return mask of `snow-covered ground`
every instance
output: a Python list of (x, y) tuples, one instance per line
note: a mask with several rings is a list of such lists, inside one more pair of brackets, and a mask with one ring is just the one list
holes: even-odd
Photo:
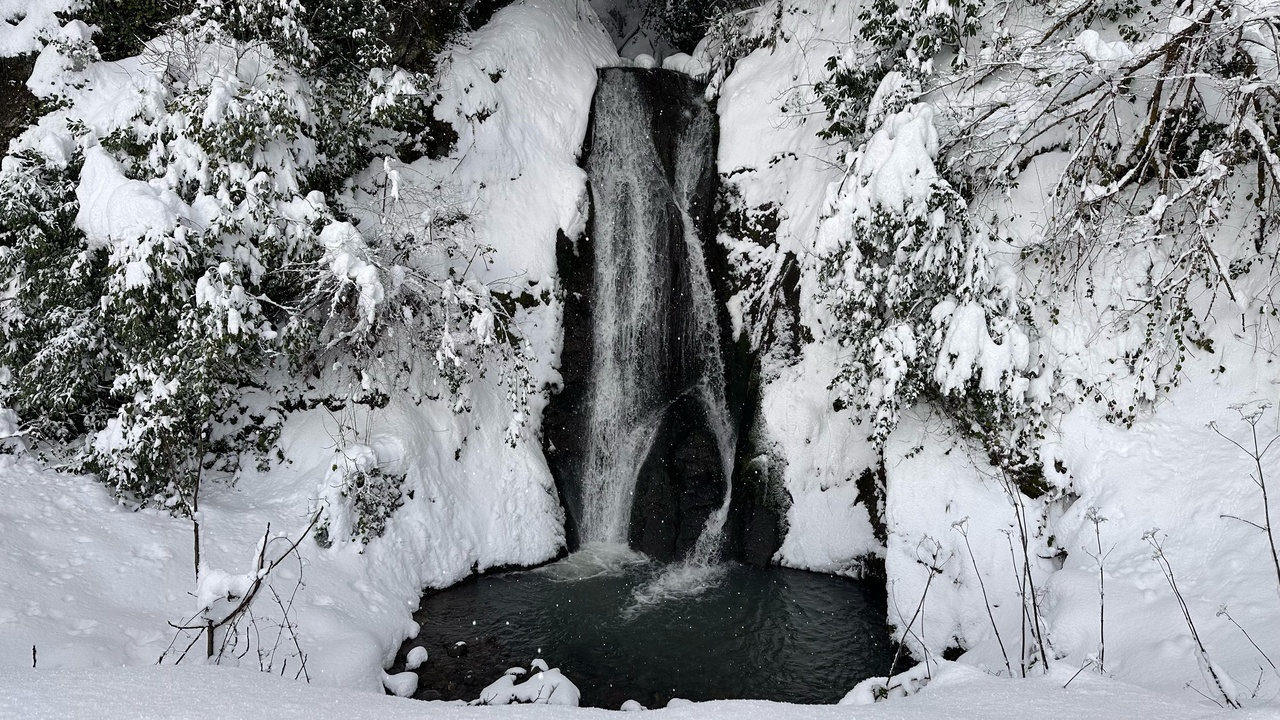
[[(1105, 422), (1085, 403), (1052, 427), (1045, 468), (1066, 468), (1054, 481), (1071, 493), (1029, 510), (1047, 519), (1034, 532), (1031, 562), (1050, 648), (1050, 674), (1018, 682), (981, 673), (1005, 671), (1000, 643), (1016, 664), (1020, 637), (995, 638), (990, 622), (1017, 629), (1021, 605), (1008, 540), (1016, 524), (1009, 494), (926, 407), (909, 415), (886, 447), (888, 545), (879, 545), (853, 480), (878, 457), (847, 411), (833, 410), (828, 390), (838, 350), (822, 341), (805, 347), (796, 363), (768, 368), (763, 420), (786, 465), (790, 529), (777, 559), (795, 567), (850, 573), (868, 553), (886, 559), (892, 621), (907, 626), (923, 594), (931, 562), (939, 569), (910, 642), (922, 654), (961, 645), (970, 649), (960, 665), (945, 664), (922, 693), (868, 708), (801, 707), (738, 701), (669, 708), (663, 717), (876, 718), (1196, 718), (1217, 716), (1186, 620), (1143, 534), (1154, 528), (1214, 669), (1231, 679), (1248, 717), (1274, 717), (1280, 683), (1280, 592), (1258, 522), (1261, 506), (1247, 457), (1205, 426), (1212, 421), (1234, 439), (1246, 438), (1233, 404), (1278, 399), (1279, 367), (1252, 337), (1219, 329), (1215, 353), (1201, 352), (1187, 364), (1186, 381), (1130, 429)], [(93, 478), (59, 475), (26, 457), (0, 456), (0, 717), (419, 717), (462, 718), (497, 712), (516, 717), (600, 716), (604, 711), (523, 707), (500, 710), (420, 703), (378, 696), (398, 644), (417, 630), (410, 618), (423, 585), (446, 586), (479, 569), (546, 560), (563, 545), (563, 528), (549, 472), (532, 433), (511, 448), (503, 438), (508, 412), (500, 387), (481, 383), (472, 390), (473, 412), (459, 416), (440, 406), (398, 403), (355, 423), (364, 443), (406, 472), (412, 495), (381, 539), (324, 550), (306, 542), (295, 615), (313, 686), (227, 669), (134, 667), (154, 664), (175, 636), (171, 627), (196, 611), (190, 522), (157, 512), (124, 510)], [(555, 234), (583, 232), (586, 178), (576, 164), (597, 66), (618, 62), (603, 28), (584, 3), (536, 0), (505, 8), (446, 61), (441, 109), (462, 129), (458, 152), (444, 161), (477, 211), (477, 239), (498, 249), (488, 279), (553, 287)], [(844, 174), (832, 147), (814, 135), (822, 120), (802, 90), (818, 78), (836, 40), (852, 33), (852, 3), (787, 2), (782, 40), (743, 59), (720, 90), (721, 164), (750, 208), (774, 202), (781, 213), (777, 246), (750, 259), (764, 272), (780, 272), (784, 254), (811, 252), (826, 187)], [(202, 499), (207, 562), (231, 573), (247, 572), (264, 527), (293, 536), (305, 526), (337, 444), (333, 419), (317, 412), (294, 418), (284, 430), (287, 465), (212, 487)], [(84, 108), (105, 124), (126, 121), (133, 107), (117, 100), (145, 70), (128, 61), (95, 67)], [(543, 383), (556, 379), (560, 312), (552, 301), (522, 316)], [(1107, 678), (1088, 668), (1063, 690), (1072, 673), (1101, 652)], [(1274, 407), (1259, 426), (1265, 443), (1280, 432)], [(1280, 483), (1280, 449), (1263, 468)], [(429, 160), (404, 176), (432, 177)], [(813, 308), (813, 287), (801, 287), (802, 307)], [(31, 13), (28, 22), (49, 24), (53, 15)], [(33, 145), (53, 143), (53, 133), (29, 138)], [(1095, 537), (1090, 508), (1103, 518)]]
[[(380, 720), (417, 719), (438, 720), (579, 718), (583, 720), (618, 717), (613, 710), (537, 705), (515, 705), (500, 707), (470, 707), (461, 703), (421, 702), (338, 689), (310, 687), (263, 674), (222, 668), (179, 667), (76, 671), (0, 670), (0, 716), (36, 720), (78, 717), (117, 720), (140, 718), (180, 718), (194, 720), (237, 718), (307, 719), (321, 717)], [(1280, 716), (1276, 711), (1258, 710), (1232, 713), (1206, 704), (1182, 703), (1134, 686), (1083, 674), (1063, 689), (1071, 674), (1062, 672), (1024, 681), (1001, 680), (961, 665), (944, 667), (926, 693), (868, 706), (810, 706), (739, 700), (685, 704), (654, 710), (663, 720), (816, 720), (840, 718), (846, 720), (1023, 720), (1027, 718), (1058, 720), (1086, 717), (1095, 720), (1187, 720), (1224, 717), (1261, 719)]]

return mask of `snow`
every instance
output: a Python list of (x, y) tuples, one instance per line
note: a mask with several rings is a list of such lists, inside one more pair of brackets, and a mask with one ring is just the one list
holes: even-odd
[(486, 705), (509, 705), (514, 703), (539, 704), (577, 707), (579, 702), (580, 693), (577, 687), (556, 668), (548, 668), (544, 660), (537, 659), (532, 662), (531, 672), (523, 682), (516, 683), (516, 679), (526, 674), (522, 671), (518, 673), (509, 671), (482, 690), (475, 704)]
[(76, 3), (72, 0), (0, 0), (0, 57), (11, 57), (40, 51), (46, 42), (56, 36), (61, 24), (57, 16), (71, 9)]
[(684, 53), (676, 53), (665, 58), (662, 63), (663, 69), (669, 70), (686, 74), (697, 79), (705, 80), (711, 69), (705, 59)]
[[(614, 718), (616, 711), (526, 704), (500, 708), (468, 706), (460, 703), (424, 702), (341, 689), (307, 686), (264, 674), (226, 668), (192, 666), (81, 670), (0, 669), (0, 716), (39, 720), (73, 717), (93, 717), (105, 720), (146, 717), (182, 718), (186, 720), (269, 717), (278, 720), (342, 717), (352, 720), (465, 720), (500, 717), (514, 720), (560, 718)], [(789, 705), (762, 701), (737, 700), (677, 704), (651, 711), (665, 720), (955, 720), (978, 717), (988, 720), (1089, 717), (1093, 720), (1196, 720), (1225, 717), (1247, 720), (1275, 717), (1275, 709), (1257, 709), (1231, 713), (1203, 703), (1173, 701), (1137, 687), (1083, 673), (1064, 688), (1071, 675), (1065, 671), (1023, 681), (999, 679), (956, 664), (948, 664), (937, 670), (926, 688), (912, 696), (866, 706)]]
[(877, 461), (877, 455), (863, 429), (853, 422), (851, 410), (833, 411), (827, 390), (836, 365), (827, 345), (812, 346), (796, 365), (780, 369), (778, 377), (765, 386), (762, 408), (766, 432), (786, 464), (783, 470), (784, 485), (792, 500), (787, 512), (788, 531), (776, 558), (790, 568), (858, 575), (867, 557), (882, 556), (882, 550), (874, 535), (866, 503), (859, 501), (856, 479)]
[(426, 648), (421, 646), (416, 646), (411, 649), (407, 655), (405, 664), (406, 670), (415, 670), (428, 660), (428, 652)]
[[(848, 197), (858, 204), (852, 210), (858, 217), (868, 217), (875, 206), (883, 207), (895, 213), (902, 213), (915, 199), (923, 196), (938, 177), (933, 161), (939, 149), (938, 133), (934, 125), (934, 111), (931, 105), (917, 104), (887, 118), (883, 125), (874, 133), (859, 157), (855, 176), (866, 184), (865, 192), (848, 193)], [(819, 240), (818, 252), (826, 250)], [(838, 213), (833, 220), (839, 220)]]
[(533, 0), (502, 8), (487, 25), (470, 35), (464, 44), (447, 51), (441, 61), (442, 73), (437, 117), (452, 122), (459, 133), (457, 157), (446, 159), (450, 180), (475, 199), (468, 204), (479, 242), (497, 249), (492, 262), (481, 274), (484, 279), (528, 284), (549, 282), (555, 271), (555, 242), (558, 231), (575, 240), (586, 228), (586, 174), (576, 163), (585, 135), (597, 68), (617, 64), (618, 55), (591, 7), (567, 0)]
[[(158, 190), (146, 182), (128, 179), (123, 173), (119, 164), (98, 145), (85, 150), (80, 183), (75, 192), (80, 206), (75, 223), (85, 234), (90, 248), (112, 248), (118, 242), (124, 244), (139, 240), (150, 234), (164, 235), (173, 232), (180, 216), (189, 214), (181, 200), (171, 192)], [(130, 287), (146, 284), (144, 279), (130, 280)]]
[(389, 692), (398, 697), (411, 697), (416, 690), (419, 680), (418, 673), (406, 671), (393, 675), (385, 675), (382, 682)]
[[(945, 301), (933, 309), (932, 318), (941, 326), (944, 319), (949, 318), (950, 324), (934, 370), (935, 378), (943, 392), (959, 391), (975, 374), (980, 378), (979, 387), (986, 392), (999, 392), (1004, 379), (1027, 368), (1030, 344), (1024, 332), (1015, 325), (1003, 326), (1004, 336), (999, 343), (993, 339), (985, 310), (974, 302), (957, 306), (954, 301)], [(1025, 391), (1025, 383), (1013, 385)]]
[[(960, 439), (945, 418), (924, 406), (906, 414), (885, 446), (888, 599), (889, 619), (899, 638), (908, 627), (906, 643), (917, 657), (930, 657), (930, 665), (950, 646), (970, 649), (965, 661), (992, 673), (1011, 674), (1003, 659), (1007, 656), (1014, 675), (1020, 676), (1022, 596), (1018, 578), (1024, 563), (1012, 488), (987, 462), (984, 456)], [(1036, 588), (1043, 588), (1050, 567), (1040, 557), (1042, 539), (1031, 537), (1030, 563)], [(1004, 636), (997, 638), (987, 611), (988, 606)], [(1029, 516), (1037, 516), (1035, 504), (1026, 500)], [(915, 617), (924, 596), (923, 611)]]
[[(1105, 521), (1100, 524), (1106, 591), (1105, 667), (1113, 675), (1187, 697), (1186, 682), (1209, 694), (1193, 652), (1189, 629), (1143, 535), (1154, 527), (1209, 656), (1238, 685), (1272, 699), (1280, 694), (1280, 679), (1242, 634), (1241, 627), (1270, 656), (1280, 644), (1280, 625), (1275, 622), (1280, 597), (1265, 534), (1236, 517), (1257, 522), (1261, 516), (1261, 495), (1249, 476), (1257, 473), (1250, 459), (1207, 426), (1212, 421), (1225, 434), (1250, 447), (1248, 428), (1231, 405), (1252, 399), (1256, 403), (1275, 398), (1274, 370), (1242, 347), (1226, 345), (1218, 356), (1201, 358), (1188, 371), (1194, 377), (1211, 378), (1213, 364), (1228, 367), (1218, 381), (1200, 382), (1174, 389), (1158, 412), (1126, 430), (1108, 424), (1079, 409), (1063, 420), (1060, 453), (1080, 497), (1055, 525), (1058, 541), (1068, 553), (1063, 568), (1050, 577), (1049, 609), (1057, 649), (1076, 665), (1099, 649), (1097, 541), (1086, 511), (1093, 507)], [(1258, 432), (1265, 443), (1280, 432), (1274, 407), (1262, 417)], [(1269, 454), (1262, 464), (1267, 477), (1280, 477), (1280, 458)], [(1241, 628), (1219, 611), (1224, 608)]]
[(1076, 39), (1076, 44), (1080, 51), (1091, 61), (1096, 63), (1102, 68), (1109, 71), (1114, 71), (1126, 62), (1134, 58), (1134, 53), (1127, 43), (1119, 40), (1108, 42), (1102, 40), (1098, 31), (1090, 29), (1081, 32)]
[(344, 221), (328, 224), (321, 232), (319, 240), (325, 249), (324, 261), (340, 284), (353, 283), (358, 289), (358, 309), (365, 324), (372, 324), (377, 314), (377, 307), (385, 298), (385, 291), (377, 268), (365, 259), (369, 253), (365, 241), (355, 226)]
[[(837, 54), (854, 29), (857, 7), (850, 3), (787, 2), (776, 48), (759, 48), (738, 62), (721, 87), (718, 109), (721, 124), (718, 166), (721, 175), (732, 175), (732, 182), (742, 193), (745, 204), (751, 208), (766, 202), (780, 203), (782, 210), (777, 242), (783, 252), (801, 252), (811, 247), (821, 207), (814, 199), (824, 197), (828, 184), (842, 177), (837, 148), (818, 137), (817, 132), (826, 126), (820, 106), (811, 91), (812, 85), (826, 76), (825, 64), (828, 57)], [(767, 7), (760, 17), (773, 15)]]
[(0, 456), (0, 494), (7, 499), (0, 507), (0, 659), (0, 668), (30, 666), (32, 647), (36, 645), (42, 666), (51, 668), (154, 663), (168, 639), (164, 619), (178, 620), (190, 613), (185, 591), (193, 587), (194, 575), (189, 556), (182, 557), (182, 551), (190, 547), (189, 529), (166, 515), (153, 511), (132, 512), (111, 502), (104, 486), (91, 478), (58, 476), (28, 459)]

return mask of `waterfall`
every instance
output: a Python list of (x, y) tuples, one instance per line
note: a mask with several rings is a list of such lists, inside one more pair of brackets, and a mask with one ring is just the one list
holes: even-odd
[(581, 462), (575, 469), (579, 486), (578, 528), (582, 544), (627, 544), (633, 500), (639, 477), (676, 402), (694, 400), (714, 441), (725, 489), (722, 503), (710, 513), (687, 559), (705, 565), (716, 558), (728, 512), (736, 439), (727, 401), (717, 305), (703, 248), (708, 238), (699, 237), (699, 214), (709, 213), (706, 178), (714, 177), (715, 115), (685, 77), (663, 71), (603, 70), (594, 100), (590, 150), (585, 164), (592, 194), (592, 234), (590, 367), (585, 376)]

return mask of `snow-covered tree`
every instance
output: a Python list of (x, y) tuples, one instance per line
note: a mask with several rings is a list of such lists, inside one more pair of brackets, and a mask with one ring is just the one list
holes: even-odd
[[(823, 283), (836, 337), (851, 348), (840, 390), (847, 400), (865, 403), (878, 436), (892, 425), (898, 408), (919, 398), (977, 401), (1006, 433), (1038, 415), (1037, 406), (1095, 401), (1111, 419), (1127, 423), (1177, 381), (1188, 352), (1213, 348), (1206, 320), (1218, 312), (1238, 316), (1240, 329), (1266, 342), (1275, 316), (1276, 192), (1280, 187), (1275, 113), (1278, 73), (1275, 8), (1240, 2), (1122, 3), (1088, 0), (1061, 5), (883, 0), (863, 11), (858, 38), (827, 63), (831, 76), (816, 89), (830, 119), (828, 138), (848, 144), (849, 173), (834, 196), (821, 243)], [(979, 340), (966, 349), (956, 344), (961, 337)], [(974, 427), (966, 411), (958, 427)]]
[[(932, 400), (956, 411), (967, 425), (992, 438), (1035, 408), (1027, 392), (1038, 369), (1030, 361), (1030, 340), (1023, 326), (1015, 285), (1002, 278), (992, 262), (990, 245), (984, 232), (970, 219), (966, 202), (933, 168), (939, 142), (930, 105), (912, 104), (887, 116), (866, 142), (851, 154), (851, 170), (833, 196), (831, 215), (823, 222), (817, 246), (822, 299), (829, 313), (827, 330), (844, 351), (835, 389), (843, 403), (861, 407), (876, 442), (882, 442), (896, 425), (901, 411), (920, 400)], [(883, 81), (886, 86), (903, 79), (894, 72)]]
[[(172, 19), (129, 65), (143, 72), (121, 88), (115, 66), (100, 61), (88, 25), (72, 19), (40, 56), (31, 84), (50, 111), (20, 140), (0, 173), (0, 269), (7, 287), (0, 364), (8, 369), (0, 400), (26, 420), (29, 439), (76, 467), (95, 471), (124, 498), (188, 510), (203, 468), (231, 469), (246, 456), (268, 457), (286, 412), (320, 403), (382, 405), (395, 390), (457, 399), (468, 378), (497, 365), (508, 379), (517, 420), (530, 387), (521, 363), (521, 343), (506, 324), (503, 306), (467, 271), (482, 251), (465, 242), (466, 219), (441, 182), (428, 191), (400, 192), (402, 163), (438, 149), (448, 136), (431, 114), (432, 78), (388, 65), (388, 12), (380, 3), (343, 0), (200, 1)], [(104, 111), (93, 99), (107, 89), (125, 99), (126, 111)]]
[[(1090, 0), (1038, 11), (1037, 31), (1013, 32), (993, 12), (969, 64), (939, 83), (934, 93), (950, 127), (945, 153), (949, 170), (976, 198), (1018, 193), (1018, 187), (1042, 181), (1050, 201), (1044, 224), (1017, 242), (1036, 292), (1041, 326), (1054, 327), (1052, 349), (1062, 373), (1061, 389), (1069, 399), (1099, 401), (1111, 419), (1126, 422), (1179, 380), (1187, 352), (1213, 349), (1207, 319), (1236, 316), (1241, 330), (1267, 342), (1275, 315), (1276, 193), (1280, 186), (1275, 114), (1279, 76), (1275, 40), (1278, 22), (1274, 5), (1238, 2), (1113, 3)], [(1068, 298), (1092, 320), (1096, 350), (1064, 337), (1078, 328), (1058, 329), (1057, 299)], [(1117, 369), (1098, 369), (1096, 359), (1083, 373), (1076, 358), (1101, 354)]]
[(862, 12), (862, 40), (828, 63), (833, 75), (817, 89), (832, 121), (825, 135), (848, 142), (846, 177), (832, 190), (816, 247), (820, 297), (827, 310), (825, 330), (845, 351), (834, 387), (841, 402), (861, 408), (874, 440), (883, 442), (896, 425), (902, 411), (918, 401), (930, 401), (950, 411), (960, 426), (982, 438), (992, 452), (1013, 466), (1027, 463), (1026, 435), (1038, 429), (1043, 395), (1031, 391), (1044, 369), (1031, 357), (1033, 333), (1019, 299), (1017, 281), (994, 257), (989, 228), (971, 215), (967, 200), (936, 166), (941, 149), (934, 105), (920, 100), (933, 77), (938, 56), (975, 32), (973, 3), (880, 3)]

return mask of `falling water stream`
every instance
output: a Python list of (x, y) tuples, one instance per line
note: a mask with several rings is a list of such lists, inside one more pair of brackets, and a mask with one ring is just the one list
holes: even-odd
[[(714, 170), (715, 117), (705, 102), (677, 109), (684, 117), (657, 128), (658, 122), (646, 109), (645, 80), (653, 77), (632, 72), (613, 72), (599, 85), (593, 104), (592, 143), (586, 166), (592, 189), (594, 250), (592, 364), (588, 379), (589, 394), (580, 531), (583, 544), (627, 544), (636, 481), (673, 399), (684, 394), (700, 402), (718, 447), (722, 478), (732, 477), (735, 437), (725, 398), (725, 379), (715, 298), (695, 219), (691, 215), (702, 178)], [(704, 565), (714, 559), (729, 506), (728, 481), (723, 504), (708, 520), (688, 560)], [(663, 137), (663, 130), (673, 129), (676, 137)]]

